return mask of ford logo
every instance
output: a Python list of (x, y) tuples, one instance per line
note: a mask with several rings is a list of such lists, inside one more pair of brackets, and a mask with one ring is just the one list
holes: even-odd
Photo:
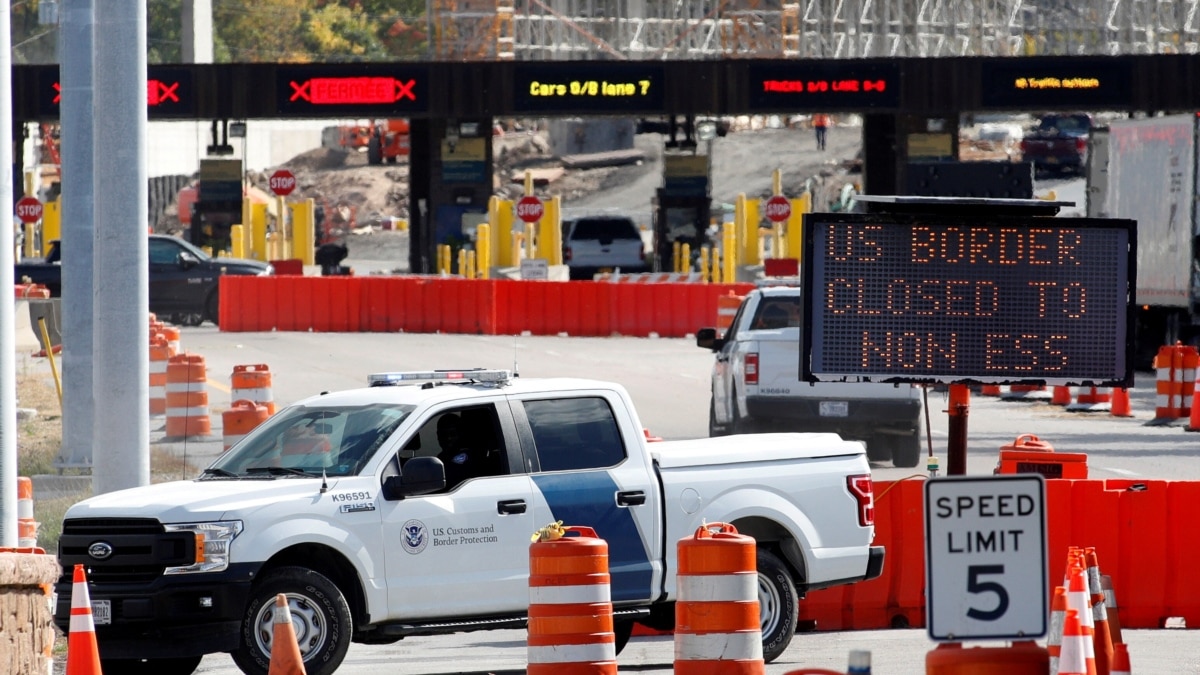
[(88, 552), (89, 556), (97, 560), (105, 560), (112, 556), (114, 549), (112, 545), (106, 542), (95, 542), (88, 547)]

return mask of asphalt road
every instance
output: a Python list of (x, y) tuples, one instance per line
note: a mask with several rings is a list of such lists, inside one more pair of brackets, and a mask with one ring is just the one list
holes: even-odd
[[(218, 411), (228, 406), (228, 375), (237, 364), (267, 364), (272, 372), (275, 400), (282, 405), (319, 392), (363, 385), (368, 373), (389, 370), (483, 366), (517, 369), (522, 376), (570, 375), (618, 380), (630, 390), (644, 425), (667, 440), (706, 436), (710, 354), (686, 339), (584, 338), (395, 334), (222, 333), (208, 327), (184, 329), (183, 348), (205, 357), (210, 379), (210, 408)], [(1000, 446), (1027, 432), (1051, 443), (1058, 451), (1087, 452), (1092, 478), (1141, 477), (1200, 481), (1200, 437), (1175, 426), (1148, 426), (1154, 415), (1154, 382), (1151, 374), (1141, 374), (1131, 396), (1135, 417), (1115, 418), (1103, 413), (1070, 413), (1041, 402), (1008, 401), (974, 395), (968, 420), (968, 475), (991, 474)], [(375, 674), (524, 673), (524, 632), (498, 631), (450, 636), (412, 638), (387, 646), (354, 645), (340, 672), (347, 675)], [(814, 667), (843, 668), (850, 649), (872, 650), (876, 675), (914, 675), (924, 672), (924, 654), (934, 647), (922, 629), (879, 631), (819, 632), (798, 636), (783, 658), (766, 668), (773, 675)], [(1193, 630), (1139, 630), (1126, 633), (1136, 673), (1200, 674), (1200, 639)], [(620, 659), (622, 672), (665, 673), (672, 671), (671, 637), (635, 637)], [(930, 390), (928, 408), (933, 449), (945, 466), (946, 422), (944, 393)], [(172, 446), (198, 464), (220, 452), (220, 441)], [(208, 675), (233, 675), (238, 672), (227, 655), (206, 656), (198, 672)], [(896, 479), (922, 472), (876, 463), (872, 471), (878, 479)], [(214, 414), (214, 434), (219, 435), (218, 416)], [(1001, 646), (995, 642), (969, 646)]]

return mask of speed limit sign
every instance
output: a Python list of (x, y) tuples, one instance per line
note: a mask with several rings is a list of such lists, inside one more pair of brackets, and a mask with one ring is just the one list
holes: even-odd
[(981, 477), (950, 477), (930, 479), (925, 484), (926, 568), (926, 599), (928, 635), (932, 640), (955, 641), (970, 639), (1033, 639), (1047, 634), (1049, 590), (1044, 478), (1039, 473)]

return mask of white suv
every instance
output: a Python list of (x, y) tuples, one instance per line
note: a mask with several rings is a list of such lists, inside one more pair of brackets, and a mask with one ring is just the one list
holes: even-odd
[(616, 272), (628, 273), (648, 271), (649, 267), (646, 257), (645, 243), (638, 228), (630, 217), (611, 215), (583, 216), (563, 222), (563, 260), (568, 266), (571, 279), (592, 279), (597, 273)]

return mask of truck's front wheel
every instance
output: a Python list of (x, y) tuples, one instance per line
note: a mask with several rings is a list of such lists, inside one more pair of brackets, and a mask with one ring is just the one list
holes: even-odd
[(283, 567), (270, 572), (255, 586), (243, 617), (240, 648), (232, 653), (233, 660), (246, 675), (265, 675), (269, 672), (271, 648), (273, 639), (275, 598), (281, 592), (287, 597), (293, 628), (296, 634), (307, 675), (330, 675), (342, 663), (351, 641), (353, 630), (353, 620), (347, 601), (334, 583), (320, 573), (300, 567)]
[(759, 548), (757, 554), (758, 593), (764, 662), (770, 663), (777, 658), (785, 651), (793, 637), (797, 626), (799, 596), (790, 571), (786, 565), (772, 552)]

